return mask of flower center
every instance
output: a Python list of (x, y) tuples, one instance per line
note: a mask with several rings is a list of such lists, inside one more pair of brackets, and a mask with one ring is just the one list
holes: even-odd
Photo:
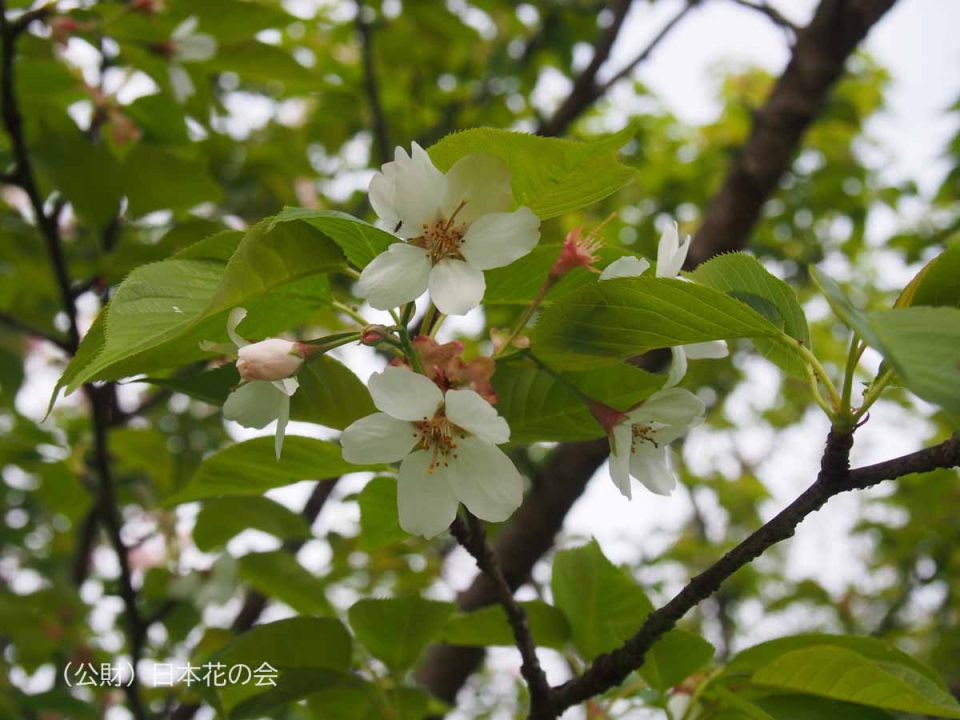
[(427, 473), (432, 473), (439, 466), (448, 467), (450, 458), (457, 458), (457, 450), (460, 440), (466, 437), (466, 432), (451, 422), (444, 414), (441, 408), (433, 418), (412, 423), (416, 430), (415, 434), (418, 439), (417, 445), (420, 449), (432, 451), (432, 458)]
[(434, 264), (447, 257), (460, 258), (459, 249), (463, 239), (466, 229), (465, 223), (456, 223), (456, 217), (467, 201), (462, 201), (449, 218), (439, 218), (432, 223), (423, 223), (421, 236), (414, 242), (428, 251), (431, 260)]
[(650, 444), (655, 448), (659, 447), (657, 442), (654, 438), (654, 428), (648, 425), (642, 424), (634, 424), (632, 427), (631, 453), (635, 451), (639, 443), (645, 442)]

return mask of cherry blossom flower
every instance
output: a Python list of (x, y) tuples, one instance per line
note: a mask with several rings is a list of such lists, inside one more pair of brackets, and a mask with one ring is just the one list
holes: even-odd
[[(678, 225), (674, 222), (667, 225), (662, 234), (658, 246), (656, 276), (662, 278), (674, 278), (678, 276), (686, 258), (690, 243), (690, 235), (680, 237)], [(679, 383), (686, 374), (689, 359), (717, 359), (725, 357), (730, 353), (724, 341), (718, 340), (671, 347), (672, 360), (664, 387), (669, 388)], [(642, 275), (651, 265), (646, 259), (627, 256), (615, 261), (606, 267), (599, 277), (601, 281), (621, 277), (634, 277)]]
[(508, 212), (513, 202), (509, 170), (497, 157), (487, 154), (474, 154), (463, 157), (445, 174), (438, 171), (423, 148), (414, 142), (410, 156), (398, 146), (394, 161), (385, 164), (370, 182), (370, 201), (377, 215), (387, 228), (406, 241), (393, 244), (364, 268), (357, 286), (357, 293), (377, 309), (388, 310), (415, 299), (428, 289), (435, 306), (447, 315), (464, 315), (479, 304), (486, 288), (483, 271), (505, 266), (530, 252), (539, 240), (539, 219), (527, 206)]
[(181, 104), (195, 93), (195, 86), (183, 63), (204, 62), (212, 58), (217, 52), (217, 43), (214, 37), (208, 34), (196, 32), (198, 21), (194, 15), (186, 19), (175, 28), (165, 48), (170, 60), (169, 75), (175, 98)]
[(606, 428), (610, 439), (610, 474), (615, 485), (626, 498), (632, 498), (630, 476), (634, 477), (655, 494), (670, 495), (677, 483), (677, 476), (669, 443), (687, 433), (688, 429), (702, 423), (705, 407), (698, 397), (683, 388), (670, 388), (657, 392), (633, 410), (623, 414), (601, 406), (590, 407), (598, 421)]
[(341, 440), (344, 460), (358, 464), (401, 462), (398, 478), (398, 507), (401, 528), (412, 534), (433, 537), (446, 529), (455, 518), (460, 501), (475, 515), (487, 521), (499, 522), (508, 518), (522, 501), (522, 478), (511, 461), (496, 445), (509, 441), (509, 426), (481, 396), (470, 390), (447, 390), (445, 394), (429, 378), (402, 367), (391, 366), (369, 378), (369, 391), (379, 412), (358, 420), (344, 430)]
[(307, 353), (304, 345), (279, 338), (271, 338), (252, 344), (237, 334), (236, 329), (246, 315), (244, 308), (235, 308), (228, 318), (227, 331), (237, 350), (237, 367), (242, 379), (241, 384), (229, 394), (223, 406), (223, 418), (239, 423), (243, 427), (261, 429), (276, 420), (275, 452), (278, 459), (281, 453), (283, 441), (290, 414), (290, 398), (300, 386), (295, 376), (301, 367)]

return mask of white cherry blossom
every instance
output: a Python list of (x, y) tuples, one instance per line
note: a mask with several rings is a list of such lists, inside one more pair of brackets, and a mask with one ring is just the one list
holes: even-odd
[[(688, 367), (687, 359), (719, 359), (727, 356), (729, 352), (726, 341), (716, 340), (671, 347), (671, 363), (664, 386), (668, 388), (677, 385), (685, 375)], [(690, 246), (690, 235), (680, 236), (677, 224), (672, 221), (663, 231), (658, 246), (656, 276), (662, 278), (677, 278), (684, 263)], [(642, 275), (651, 265), (645, 258), (626, 256), (615, 261), (606, 267), (599, 277), (600, 281), (623, 277), (636, 277)]]
[(626, 413), (610, 430), (610, 474), (615, 485), (626, 498), (632, 498), (630, 476), (635, 477), (652, 492), (661, 495), (670, 495), (677, 483), (677, 476), (669, 443), (687, 433), (688, 429), (702, 422), (705, 407), (702, 401), (687, 390), (680, 388), (670, 388), (657, 392), (636, 408)]
[(191, 96), (195, 94), (195, 87), (187, 70), (183, 67), (183, 63), (204, 62), (210, 59), (217, 53), (217, 43), (214, 37), (208, 34), (196, 32), (198, 21), (194, 15), (186, 19), (175, 28), (170, 37), (170, 54), (169, 75), (175, 98), (179, 103), (183, 103)]
[(393, 244), (364, 268), (357, 285), (357, 293), (377, 309), (388, 310), (415, 299), (428, 289), (434, 303), (442, 313), (462, 316), (480, 304), (485, 290), (484, 271), (505, 266), (530, 252), (539, 240), (539, 219), (528, 207), (509, 211), (513, 201), (509, 170), (497, 157), (486, 153), (463, 156), (445, 175), (436, 168), (423, 148), (414, 142), (410, 156), (398, 146), (394, 161), (385, 164), (371, 180), (369, 194), (373, 208), (385, 227), (406, 241)]
[(509, 426), (481, 396), (471, 390), (449, 390), (444, 393), (427, 377), (399, 367), (389, 367), (369, 379), (369, 391), (379, 412), (358, 420), (344, 430), (341, 440), (344, 460), (358, 464), (401, 462), (398, 478), (398, 507), (401, 528), (412, 534), (433, 537), (446, 529), (454, 519), (461, 501), (473, 515), (488, 521), (499, 522), (508, 518), (522, 501), (522, 479), (512, 462), (496, 445), (509, 441)]
[(303, 363), (303, 357), (299, 353), (295, 343), (277, 338), (273, 338), (252, 344), (248, 342), (237, 333), (236, 329), (246, 315), (244, 308), (235, 308), (229, 315), (227, 326), (228, 333), (238, 352), (237, 367), (243, 381), (227, 398), (223, 406), (223, 418), (239, 423), (243, 427), (261, 429), (276, 420), (275, 452), (278, 460), (281, 454), (283, 441), (290, 414), (290, 399), (300, 385), (294, 376)]

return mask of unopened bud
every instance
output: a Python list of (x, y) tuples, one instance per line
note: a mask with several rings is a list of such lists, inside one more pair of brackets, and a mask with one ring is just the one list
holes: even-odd
[(278, 338), (270, 338), (265, 340), (239, 348), (236, 366), (242, 379), (250, 381), (255, 380), (273, 381), (291, 377), (299, 370), (304, 358), (298, 347), (298, 343)]
[(372, 346), (376, 346), (391, 335), (390, 331), (383, 325), (373, 324), (362, 327), (360, 342), (365, 345)]

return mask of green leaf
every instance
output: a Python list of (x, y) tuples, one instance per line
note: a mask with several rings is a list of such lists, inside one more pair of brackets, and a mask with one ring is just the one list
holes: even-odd
[(646, 658), (644, 664), (638, 672), (654, 689), (664, 691), (679, 684), (687, 678), (705, 667), (713, 657), (715, 650), (711, 643), (698, 635), (684, 630), (675, 629), (669, 632), (658, 641)]
[(604, 436), (604, 431), (593, 417), (580, 393), (623, 411), (662, 388), (664, 377), (622, 363), (610, 364), (598, 369), (566, 373), (560, 379), (529, 361), (500, 362), (492, 379), (499, 398), (497, 409), (507, 420), (511, 429), (511, 440), (517, 442), (585, 440)]
[(213, 405), (223, 405), (230, 391), (240, 383), (240, 377), (235, 364), (229, 363), (222, 366), (184, 377), (157, 378), (153, 377), (144, 378), (135, 382), (144, 382), (176, 392), (207, 403)]
[(834, 646), (813, 646), (784, 654), (755, 673), (752, 679), (755, 684), (814, 695), (883, 709), (951, 718), (960, 718), (960, 704), (944, 690), (923, 675), (902, 665), (879, 663), (851, 650)]
[(556, 368), (587, 368), (607, 364), (611, 358), (626, 359), (653, 349), (707, 341), (745, 337), (773, 338), (781, 336), (781, 331), (747, 305), (717, 290), (678, 280), (655, 278), (619, 278), (584, 287), (546, 309), (532, 334), (532, 349), (537, 356)]
[(404, 671), (414, 664), (428, 643), (439, 634), (455, 606), (451, 603), (428, 600), (414, 596), (385, 599), (366, 599), (358, 601), (348, 611), (349, 622), (357, 638), (376, 657), (382, 661), (394, 672)]
[(860, 336), (870, 346), (880, 351), (881, 343), (875, 334), (865, 314), (854, 306), (837, 283), (816, 268), (810, 268), (811, 277), (824, 295), (834, 312), (840, 320)]
[(198, 548), (206, 553), (224, 545), (237, 534), (248, 529), (254, 529), (271, 534), (281, 539), (305, 540), (311, 536), (310, 527), (302, 516), (265, 497), (227, 496), (205, 500), (197, 516), (193, 531), (193, 538)]
[(313, 717), (325, 720), (421, 720), (425, 717), (444, 714), (429, 711), (430, 702), (435, 702), (424, 691), (414, 688), (401, 687), (390, 689), (385, 691), (373, 684), (354, 677), (324, 688), (310, 695), (307, 704)]
[(32, 149), (38, 160), (38, 166), (49, 179), (51, 184), (68, 199), (81, 219), (98, 229), (106, 226), (116, 215), (125, 186), (118, 161), (102, 144), (95, 144), (81, 132), (70, 118), (43, 117), (41, 124), (42, 141)]
[(565, 615), (570, 626), (574, 644), (587, 661), (614, 649), (635, 633), (653, 608), (647, 596), (625, 572), (611, 563), (604, 555), (596, 540), (580, 547), (558, 552), (553, 562), (552, 587), (555, 604)]
[(281, 95), (315, 91), (319, 80), (312, 71), (296, 61), (286, 49), (250, 39), (246, 39), (222, 45), (215, 56), (204, 65), (218, 72), (235, 72), (242, 80), (262, 86), (271, 92)]
[(316, 423), (337, 429), (343, 429), (359, 418), (376, 412), (366, 386), (350, 369), (331, 357), (321, 356), (305, 364), (298, 374), (300, 387), (291, 399), (291, 417), (296, 420)]
[(308, 571), (298, 562), (293, 554), (284, 550), (279, 550), (270, 552), (252, 553), (241, 557), (238, 562), (238, 571), (242, 579), (252, 587), (268, 597), (275, 598), (288, 605), (299, 613), (304, 615), (329, 614), (331, 609), (325, 595), (325, 582)]
[(397, 483), (394, 477), (376, 477), (367, 483), (357, 497), (360, 510), (360, 531), (359, 549), (369, 552), (388, 544), (406, 539), (408, 535), (399, 525), (397, 498)]
[(258, 495), (267, 490), (305, 480), (317, 480), (335, 477), (345, 473), (359, 471), (366, 468), (348, 463), (342, 459), (340, 447), (333, 443), (305, 437), (292, 436), (285, 439), (282, 457), (276, 460), (273, 437), (260, 437), (226, 447), (206, 458), (186, 486), (174, 496), (166, 501), (167, 506), (211, 497), (237, 495)]
[(429, 149), (430, 157), (441, 171), (447, 172), (460, 158), (473, 153), (490, 153), (500, 158), (510, 168), (514, 195), (518, 205), (527, 206), (543, 220), (587, 206), (612, 194), (634, 179), (637, 171), (620, 163), (615, 152), (635, 135), (635, 128), (629, 127), (620, 132), (598, 141), (586, 143), (488, 128), (471, 129), (449, 135)]
[(391, 243), (396, 242), (398, 238), (368, 223), (342, 212), (291, 207), (287, 206), (275, 217), (271, 228), (278, 223), (301, 220), (320, 231), (340, 246), (349, 261), (359, 268), (363, 268), (375, 257), (386, 250)]
[[(503, 608), (499, 605), (493, 605), (470, 612), (456, 614), (450, 618), (443, 629), (442, 640), (446, 644), (477, 647), (498, 646), (515, 646), (514, 636)], [(561, 650), (565, 648), (571, 639), (571, 631), (564, 612), (540, 600), (520, 602), (526, 613), (531, 633), (536, 645)]]
[[(339, 620), (324, 618), (297, 617), (254, 627), (230, 643), (216, 658), (227, 666), (244, 665), (256, 670), (264, 662), (281, 672), (275, 688), (258, 687), (254, 681), (247, 684), (229, 685), (221, 690), (222, 705), (228, 709), (235, 708), (259, 695), (272, 696), (262, 698), (257, 709), (291, 700), (291, 696), (304, 696), (328, 683), (338, 682), (349, 669), (352, 656), (352, 645), (350, 635)], [(243, 716), (242, 710), (231, 717)], [(313, 681), (312, 688), (309, 682), (303, 683), (304, 679)]]
[(125, 158), (122, 171), (123, 185), (126, 189), (129, 212), (136, 217), (160, 210), (184, 211), (204, 202), (215, 202), (221, 198), (222, 190), (208, 172), (205, 162), (155, 145), (138, 143)]
[[(744, 301), (744, 295), (756, 296), (771, 304), (775, 309), (784, 332), (809, 347), (810, 343), (810, 334), (804, 313), (796, 295), (791, 287), (771, 274), (757, 259), (743, 253), (732, 253), (718, 256), (698, 267), (690, 276), (696, 282), (730, 294)], [(761, 353), (788, 373), (800, 377), (805, 375), (806, 363), (793, 352), (780, 343), (764, 338), (756, 338), (754, 342)], [(747, 301), (755, 309), (760, 309)]]
[(907, 286), (896, 301), (895, 307), (918, 306), (945, 306), (956, 307), (960, 306), (960, 245), (953, 245), (925, 265)]
[(955, 417), (960, 417), (960, 308), (914, 306), (885, 311), (869, 312), (866, 317), (878, 344), (874, 346), (897, 372), (904, 386), (920, 397), (941, 406)]
[[(261, 222), (239, 240), (239, 233), (225, 233), (191, 247), (171, 259), (136, 268), (120, 286), (110, 304), (101, 315), (105, 320), (85, 337), (79, 354), (70, 364), (59, 382), (71, 391), (84, 382), (94, 379), (113, 379), (187, 363), (210, 355), (199, 348), (200, 340), (226, 340), (226, 317), (233, 307), (243, 305), (249, 314), (238, 330), (253, 340), (284, 330), (311, 317), (329, 295), (326, 279), (318, 277), (343, 265), (339, 250), (313, 229), (303, 223), (286, 223), (271, 231)], [(227, 264), (221, 257), (232, 247), (236, 248)]]
[(823, 720), (827, 718), (835, 718), (839, 720), (892, 720), (893, 716), (883, 710), (812, 696), (789, 694), (791, 695), (776, 695), (753, 700), (754, 704), (775, 720)]

